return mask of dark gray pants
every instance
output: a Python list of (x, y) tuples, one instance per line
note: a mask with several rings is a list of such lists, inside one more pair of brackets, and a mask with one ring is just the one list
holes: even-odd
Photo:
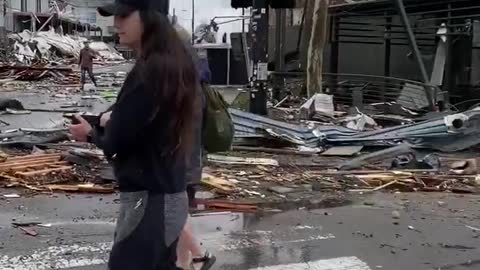
[(97, 85), (96, 80), (94, 76), (92, 68), (88, 68), (82, 67), (81, 70), (81, 78), (82, 90), (86, 81), (86, 74), (87, 72), (90, 78), (96, 87)]
[(109, 270), (163, 270), (178, 269), (176, 266), (176, 258), (177, 241), (186, 222), (188, 214), (188, 200), (185, 192), (174, 194), (153, 194), (146, 191), (142, 192), (124, 192), (120, 194), (120, 211), (115, 234), (114, 244), (110, 255), (109, 266)]

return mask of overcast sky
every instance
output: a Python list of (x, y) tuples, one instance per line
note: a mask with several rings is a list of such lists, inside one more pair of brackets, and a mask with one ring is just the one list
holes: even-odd
[[(197, 26), (203, 23), (209, 23), (211, 19), (216, 16), (239, 16), (243, 14), (241, 9), (234, 10), (230, 5), (230, 0), (195, 0), (195, 25)], [(190, 32), (192, 28), (192, 0), (170, 0), (170, 14), (173, 14), (174, 10), (179, 19), (179, 23)], [(217, 39), (219, 42), (224, 33), (239, 32), (242, 30), (242, 21), (222, 25), (220, 25), (219, 33)], [(113, 2), (113, 0), (66, 0), (74, 6), (80, 6), (97, 7), (109, 2)], [(216, 23), (224, 22), (232, 19), (217, 19)], [(88, 18), (90, 14), (86, 14)]]

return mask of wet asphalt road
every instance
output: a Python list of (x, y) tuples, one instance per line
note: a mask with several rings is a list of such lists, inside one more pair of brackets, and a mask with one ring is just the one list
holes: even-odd
[[(328, 209), (310, 210), (298, 210), (282, 213), (271, 213), (260, 215), (224, 214), (193, 217), (195, 228), (205, 246), (219, 258), (214, 269), (228, 270), (251, 269), (303, 269), (358, 270), (381, 269), (397, 270), (414, 269), (480, 269), (480, 212), (480, 196), (460, 196), (449, 194), (375, 194), (349, 206)], [(8, 200), (0, 199), (0, 270), (68, 269), (89, 270), (104, 269), (113, 232), (116, 207), (115, 196), (73, 196), (58, 195), (51, 197), (41, 196)], [(34, 238), (11, 226), (11, 222), (32, 222), (42, 222), (48, 227), (34, 227), (39, 235)], [(12, 190), (0, 190), (0, 194), (12, 193)], [(393, 211), (400, 213), (400, 218), (394, 218)]]

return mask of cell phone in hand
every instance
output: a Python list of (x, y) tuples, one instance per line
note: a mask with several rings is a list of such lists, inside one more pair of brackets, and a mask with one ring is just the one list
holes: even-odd
[[(100, 120), (98, 115), (81, 115), (81, 117), (85, 119), (89, 124), (93, 126), (97, 126), (99, 124), (99, 120)], [(70, 120), (71, 120), (72, 124), (77, 125), (75, 124), (80, 124), (80, 123), (76, 117), (74, 116), (76, 115), (64, 115), (64, 117)]]

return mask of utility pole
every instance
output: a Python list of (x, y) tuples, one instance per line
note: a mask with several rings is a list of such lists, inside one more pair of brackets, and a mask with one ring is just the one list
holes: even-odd
[(268, 0), (253, 0), (253, 7), (251, 13), (251, 22), (250, 27), (251, 27), (253, 70), (253, 76), (251, 77), (250, 106), (250, 112), (261, 115), (267, 115), (267, 101), (268, 65), (268, 53), (269, 11)]
[(329, 0), (310, 0), (315, 2), (313, 11), (312, 26), (310, 29), (306, 28), (305, 31), (311, 31), (307, 57), (307, 93), (309, 97), (313, 96), (316, 93), (322, 93), (323, 65), (323, 54), (327, 36), (327, 32)]
[(4, 46), (6, 43), (6, 27), (5, 23), (6, 19), (7, 3), (7, 0), (0, 0), (0, 44), (2, 44), (2, 47), (5, 48)]

